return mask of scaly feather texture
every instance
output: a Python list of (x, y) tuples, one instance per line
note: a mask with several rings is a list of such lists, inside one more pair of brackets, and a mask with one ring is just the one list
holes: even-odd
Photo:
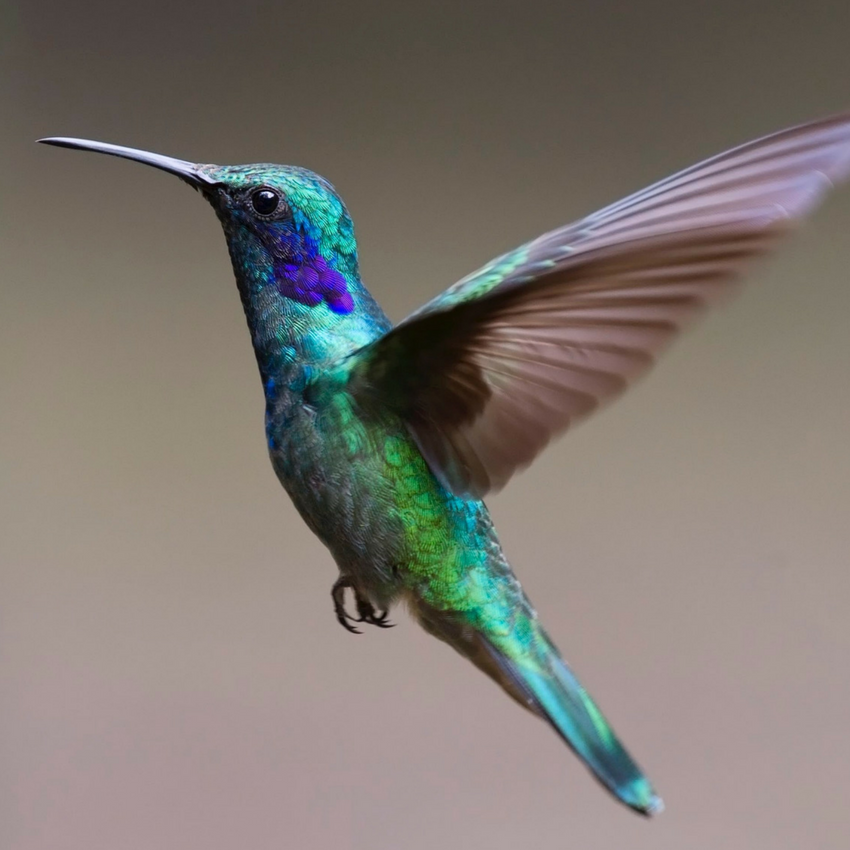
[[(457, 284), (394, 328), (360, 281), (353, 224), (339, 196), (323, 178), (303, 169), (269, 164), (229, 167), (196, 164), (101, 143), (62, 138), (43, 141), (135, 159), (176, 174), (205, 194), (223, 224), (265, 391), (267, 439), (273, 467), (303, 518), (330, 550), (341, 571), (333, 593), (338, 620), (353, 631), (352, 620), (385, 626), (388, 606), (402, 598), (425, 629), (467, 657), (523, 705), (549, 722), (608, 790), (633, 809), (648, 814), (661, 810), (662, 802), (547, 635), (506, 560), (481, 495), (502, 486), (555, 436), (641, 376), (682, 325), (724, 292), (749, 259), (764, 253), (850, 171), (850, 118), (842, 116), (784, 131), (708, 160), (567, 227), (551, 232), (499, 258)], [(346, 613), (344, 596), (353, 589), (359, 617)]]

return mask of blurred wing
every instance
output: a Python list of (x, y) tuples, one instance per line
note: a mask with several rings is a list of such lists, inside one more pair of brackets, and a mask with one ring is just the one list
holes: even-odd
[(541, 236), (462, 280), (349, 360), (350, 388), (365, 409), (391, 409), (403, 418), (436, 476), (455, 494), (476, 497), (503, 486), (517, 469), (527, 466), (554, 435), (616, 395), (645, 370), (683, 324), (724, 292), (748, 260), (769, 250), (777, 239), (811, 211), (830, 188), (850, 173), (850, 115), (793, 128), (731, 150), (679, 173), (571, 225)]

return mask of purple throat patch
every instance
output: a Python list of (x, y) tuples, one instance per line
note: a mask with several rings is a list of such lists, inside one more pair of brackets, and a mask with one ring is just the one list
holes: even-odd
[(278, 266), (278, 288), (282, 295), (304, 305), (314, 307), (324, 302), (334, 313), (347, 314), (352, 312), (354, 304), (345, 279), (341, 273), (328, 264), (323, 256), (317, 254), (312, 256), (300, 258), (301, 262), (283, 261)]

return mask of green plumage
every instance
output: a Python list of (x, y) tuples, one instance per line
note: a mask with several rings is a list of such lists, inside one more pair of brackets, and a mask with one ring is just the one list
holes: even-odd
[[(655, 812), (662, 804), (546, 636), (504, 556), (484, 502), (455, 495), (436, 479), (404, 420), (391, 406), (364, 404), (357, 389), (367, 346), (385, 337), (391, 324), (360, 282), (352, 226), (346, 210), (329, 186), (305, 171), (270, 166), (206, 169), (207, 174), (230, 192), (269, 186), (287, 200), (287, 218), (260, 225), (228, 209), (222, 219), (267, 395), (267, 430), (272, 464), (305, 521), (330, 550), (364, 610), (386, 609), (402, 599), (427, 631), (449, 643), (493, 678), (523, 705), (546, 718), (613, 792), (638, 811)], [(350, 312), (335, 312), (325, 304), (305, 305), (281, 295), (273, 247), (287, 240), (290, 228), (306, 234), (314, 249), (341, 271), (354, 306)]]
[[(202, 192), (213, 206), (224, 228), (265, 391), (267, 439), (274, 469), (302, 516), (331, 552), (341, 573), (332, 593), (339, 622), (353, 631), (352, 621), (385, 626), (388, 606), (403, 599), (423, 627), (471, 660), (524, 706), (548, 721), (608, 789), (629, 806), (648, 815), (662, 809), (660, 799), (550, 641), (506, 560), (481, 496), (502, 486), (558, 434), (617, 394), (647, 369), (681, 325), (721, 293), (746, 260), (763, 252), (814, 208), (827, 189), (850, 172), (850, 118), (839, 116), (770, 136), (720, 155), (510, 252), (447, 290), (394, 329), (361, 282), (352, 222), (342, 202), (327, 181), (303, 169), (272, 165), (225, 167), (193, 164), (131, 149), (67, 138), (44, 141), (135, 159), (176, 174)], [(345, 611), (345, 591), (354, 591), (357, 619)]]
[[(384, 610), (401, 598), (425, 629), (469, 658), (521, 704), (548, 720), (610, 790), (638, 812), (653, 813), (661, 808), (661, 802), (543, 630), (503, 553), (484, 502), (453, 496), (437, 481), (401, 420), (391, 415), (373, 418), (359, 411), (347, 389), (347, 370), (341, 369), (342, 378), (322, 370), (317, 389), (307, 391), (317, 410), (306, 417), (272, 418), (274, 432), (281, 435), (271, 455), (279, 476), (305, 520), (330, 549), (344, 575), (353, 577), (356, 591)], [(305, 479), (318, 485), (304, 490)]]

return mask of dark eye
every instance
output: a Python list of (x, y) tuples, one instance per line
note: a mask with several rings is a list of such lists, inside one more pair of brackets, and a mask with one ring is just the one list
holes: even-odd
[(263, 188), (254, 192), (251, 196), (251, 203), (253, 208), (256, 213), (262, 216), (270, 216), (277, 210), (280, 204), (280, 197), (277, 192), (267, 188)]

